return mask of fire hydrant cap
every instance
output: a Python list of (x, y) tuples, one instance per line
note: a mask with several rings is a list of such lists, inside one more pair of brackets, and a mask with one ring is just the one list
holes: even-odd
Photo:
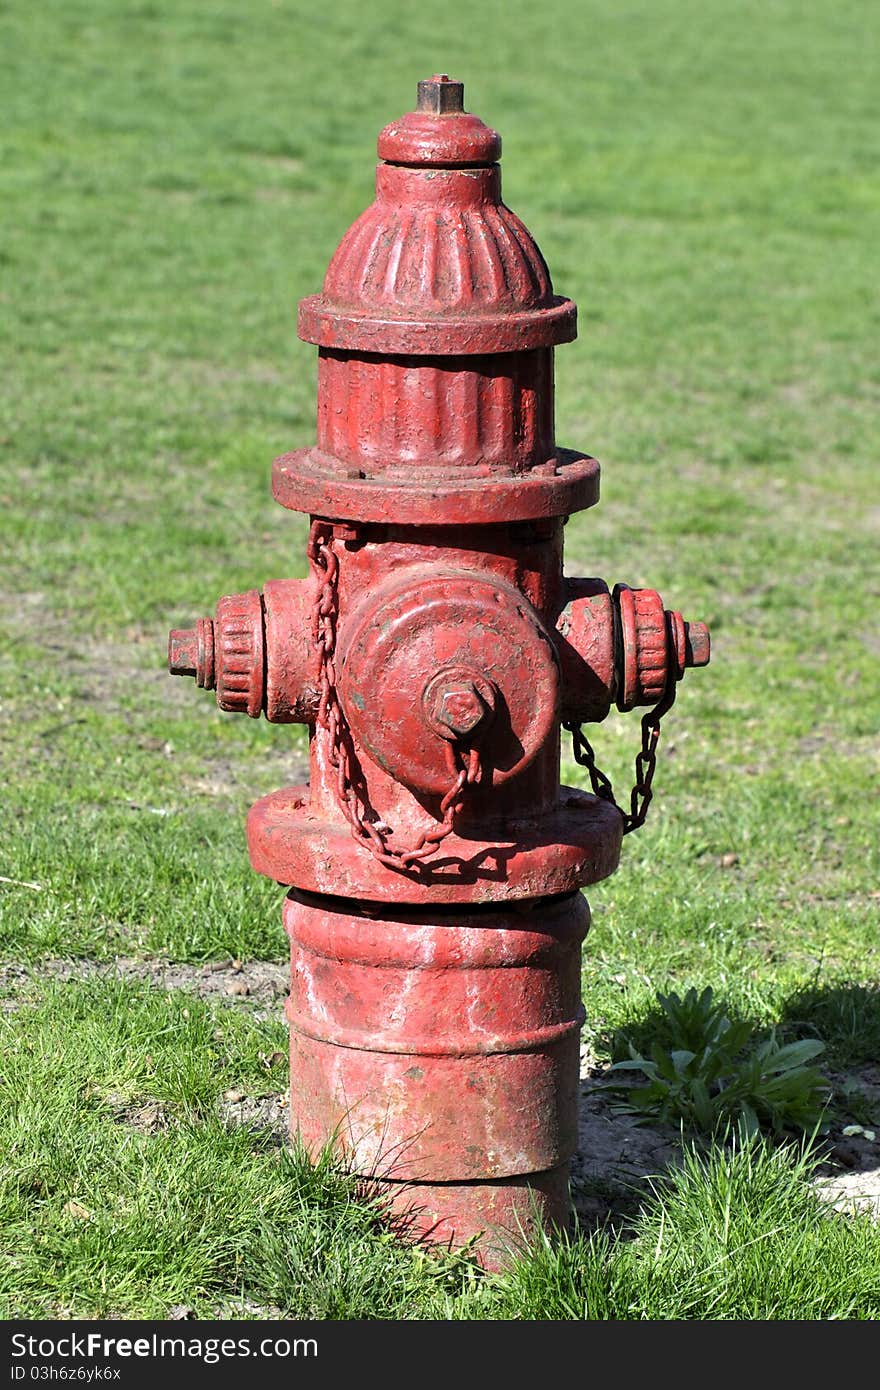
[(414, 166), (445, 167), (487, 166), (495, 163), (501, 155), (501, 136), (477, 117), (463, 110), (463, 84), (443, 74), (418, 83), (418, 108), (386, 126), (378, 137), (378, 155), (385, 162)]

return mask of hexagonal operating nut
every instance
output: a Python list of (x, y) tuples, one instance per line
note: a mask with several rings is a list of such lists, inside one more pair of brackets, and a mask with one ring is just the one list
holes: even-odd
[(685, 667), (702, 667), (709, 664), (711, 644), (708, 627), (703, 622), (685, 622)]
[(197, 650), (198, 642), (196, 629), (188, 630), (172, 630), (169, 635), (168, 654), (168, 665), (169, 673), (173, 675), (195, 676), (197, 671)]
[(487, 709), (476, 688), (471, 682), (444, 690), (440, 695), (437, 704), (436, 717), (458, 737), (463, 737), (471, 733), (481, 722), (487, 713)]
[(437, 115), (463, 112), (463, 83), (450, 78), (445, 74), (436, 74), (429, 79), (418, 82), (417, 95), (417, 110)]
[(475, 735), (487, 728), (494, 713), (495, 689), (490, 681), (461, 669), (453, 669), (440, 672), (430, 681), (423, 694), (423, 706), (428, 724), (434, 732), (446, 739), (472, 740)]
[(213, 689), (215, 680), (214, 625), (211, 618), (200, 618), (196, 628), (187, 630), (172, 630), (169, 635), (168, 658), (168, 667), (170, 674), (194, 677), (201, 688)]

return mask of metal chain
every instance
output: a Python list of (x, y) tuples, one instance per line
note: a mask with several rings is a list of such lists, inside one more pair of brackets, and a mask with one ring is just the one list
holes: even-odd
[(641, 748), (635, 759), (635, 784), (630, 795), (630, 808), (627, 813), (616, 801), (610, 779), (596, 764), (594, 751), (577, 721), (564, 721), (563, 726), (571, 733), (575, 760), (588, 771), (593, 793), (616, 807), (623, 819), (625, 835), (639, 828), (645, 821), (653, 795), (652, 784), (655, 771), (661, 719), (673, 705), (676, 695), (676, 672), (672, 667), (665, 692), (658, 703), (644, 714), (641, 721)]
[(393, 869), (407, 869), (430, 858), (454, 828), (455, 818), (461, 811), (467, 789), (479, 780), (481, 770), (478, 748), (464, 749), (450, 742), (446, 747), (452, 782), (441, 801), (439, 822), (423, 831), (415, 843), (407, 849), (393, 847), (386, 838), (393, 832), (375, 818), (367, 819), (371, 811), (365, 781), (353, 744), (351, 733), (336, 692), (335, 649), (336, 640), (338, 560), (332, 546), (332, 525), (322, 521), (312, 521), (307, 552), (318, 587), (312, 615), (312, 637), (318, 654), (320, 695), (317, 722), (329, 733), (329, 760), (336, 773), (337, 794), (354, 839), (380, 862)]

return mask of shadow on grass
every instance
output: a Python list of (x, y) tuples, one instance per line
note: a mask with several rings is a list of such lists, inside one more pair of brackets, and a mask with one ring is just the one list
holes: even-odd
[[(626, 1061), (635, 1054), (646, 1059), (675, 1056), (678, 1049), (696, 1054), (698, 1071), (720, 1101), (734, 1082), (741, 1062), (774, 1038), (788, 1053), (805, 1042), (824, 1046), (813, 1075), (828, 1084), (823, 1097), (814, 1083), (812, 1123), (807, 1123), (808, 1104), (770, 1115), (776, 1139), (809, 1138), (812, 1152), (824, 1158), (823, 1172), (876, 1166), (872, 1126), (876, 1124), (878, 1086), (873, 1071), (880, 1057), (880, 990), (848, 979), (804, 985), (784, 1001), (773, 1024), (757, 1019), (723, 999), (710, 1001), (738, 1033), (729, 1065), (714, 1082), (710, 1063), (703, 1071), (699, 1058), (713, 1050), (712, 1008), (701, 1009), (693, 990), (675, 1011), (663, 1007), (660, 996), (628, 1024), (606, 1034), (602, 1042), (614, 1062)], [(719, 1136), (694, 1122), (694, 1088), (672, 1081), (667, 1091), (656, 1085), (654, 1113), (636, 1092), (649, 1090), (645, 1073), (606, 1067), (594, 1073), (580, 1098), (579, 1149), (573, 1164), (573, 1196), (580, 1227), (586, 1234), (599, 1228), (623, 1239), (654, 1185), (680, 1165), (685, 1143), (706, 1147)], [(770, 1069), (767, 1094), (777, 1096), (793, 1073)], [(758, 1111), (762, 1133), (769, 1129), (757, 1101), (765, 1083), (758, 1076), (755, 1097), (744, 1095), (751, 1109)]]
[(826, 1044), (828, 1061), (843, 1067), (862, 1064), (880, 1064), (880, 987), (864, 985), (849, 979), (835, 982), (810, 984), (797, 990), (786, 1001), (780, 1017), (781, 1026), (795, 1037), (814, 1037)]
[[(617, 1065), (598, 1070), (582, 1090), (578, 1120), (580, 1146), (573, 1164), (573, 1198), (582, 1231), (604, 1229), (623, 1238), (655, 1184), (680, 1165), (685, 1143), (708, 1148), (742, 1123), (782, 1140), (812, 1134), (809, 1146), (834, 1158), (828, 1136), (834, 1121), (840, 1127), (858, 1099), (864, 1109), (868, 1100), (852, 1077), (830, 1080), (822, 1063), (874, 1061), (880, 1050), (880, 993), (855, 983), (839, 981), (800, 989), (784, 1005), (775, 1023), (760, 1020), (708, 990), (656, 996), (631, 1022), (605, 1034), (600, 1043)], [(810, 1065), (817, 1044), (825, 1049), (817, 1069)]]

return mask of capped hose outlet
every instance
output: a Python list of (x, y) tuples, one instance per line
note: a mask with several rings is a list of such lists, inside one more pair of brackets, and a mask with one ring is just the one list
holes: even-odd
[(317, 708), (318, 698), (313, 679), (313, 644), (311, 630), (312, 587), (304, 580), (267, 581), (262, 593), (255, 589), (219, 599), (214, 618), (199, 618), (195, 628), (174, 630), (169, 635), (168, 670), (173, 675), (194, 677), (198, 686), (215, 691), (218, 707), (225, 712), (243, 713), (255, 719), (263, 713), (270, 722), (310, 722)]

